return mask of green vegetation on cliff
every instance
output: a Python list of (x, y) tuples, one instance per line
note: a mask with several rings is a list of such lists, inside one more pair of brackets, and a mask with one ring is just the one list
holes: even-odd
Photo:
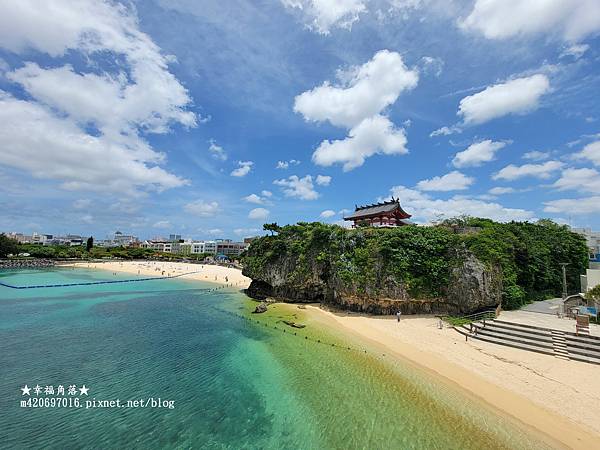
[(260, 238), (254, 241), (243, 257), (244, 272), (255, 279), (269, 267), (269, 271), (282, 261), (293, 261), (293, 269), (285, 272), (285, 284), (300, 288), (308, 284), (320, 283), (353, 286), (356, 293), (369, 297), (376, 297), (379, 291), (389, 289), (390, 284), (401, 284), (413, 299), (443, 298), (448, 291), (454, 269), (464, 263), (467, 254), (473, 255), (493, 271), (501, 274), (503, 309), (514, 309), (528, 302), (560, 294), (562, 287), (561, 262), (568, 262), (568, 286), (570, 292), (579, 292), (579, 276), (587, 266), (587, 249), (584, 239), (567, 228), (549, 221), (540, 221), (534, 224), (514, 222), (503, 224), (486, 219), (462, 218), (431, 227), (411, 226), (390, 229), (362, 228), (349, 230), (338, 226), (319, 223), (302, 223), (275, 228), (277, 234)]

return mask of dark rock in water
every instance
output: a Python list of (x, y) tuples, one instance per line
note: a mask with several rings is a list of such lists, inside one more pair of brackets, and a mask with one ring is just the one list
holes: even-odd
[(267, 303), (263, 302), (261, 302), (255, 309), (253, 312), (254, 313), (263, 313), (267, 311)]
[(292, 321), (283, 320), (283, 324), (284, 323), (289, 326), (296, 328), (301, 329), (306, 327), (307, 326), (303, 324), (299, 324)]

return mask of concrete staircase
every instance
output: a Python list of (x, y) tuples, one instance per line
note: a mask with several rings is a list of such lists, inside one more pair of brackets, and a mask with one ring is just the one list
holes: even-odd
[(600, 365), (600, 337), (572, 333), (513, 322), (509, 322), (495, 319), (454, 327), (456, 331), (469, 338), (554, 356), (559, 359), (580, 361)]
[(566, 338), (565, 337), (564, 332), (557, 330), (551, 330), (552, 339), (554, 348), (554, 352), (556, 357), (561, 359), (570, 360), (569, 355)]

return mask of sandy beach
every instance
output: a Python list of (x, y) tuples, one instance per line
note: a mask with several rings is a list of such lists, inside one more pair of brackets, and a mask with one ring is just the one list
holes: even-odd
[(64, 266), (99, 269), (117, 273), (129, 273), (137, 275), (144, 275), (149, 277), (176, 276), (180, 278), (196, 280), (227, 285), (231, 287), (247, 288), (251, 281), (250, 279), (242, 275), (241, 271), (237, 269), (215, 265), (203, 264), (192, 264), (179, 262), (145, 261), (109, 261), (105, 262), (80, 262), (68, 264)]
[[(403, 316), (399, 324), (394, 317), (370, 316), (356, 313), (328, 311), (315, 305), (310, 305), (304, 310), (312, 322), (338, 330), (387, 355), (407, 360), (459, 387), (468, 395), (477, 397), (502, 413), (509, 415), (545, 438), (555, 448), (595, 448), (600, 438), (600, 366), (573, 361), (566, 361), (549, 356), (479, 341), (466, 342), (463, 336), (447, 326), (439, 328), (439, 320), (430, 316)], [(76, 263), (71, 266), (153, 276), (171, 276), (195, 272), (183, 278), (217, 283), (246, 289), (251, 280), (241, 274), (241, 270), (219, 266), (166, 262), (140, 261), (124, 262)]]
[(326, 311), (317, 306), (308, 306), (306, 311), (319, 322), (342, 329), (380, 349), (385, 354), (407, 359), (457, 385), (470, 394), (483, 400), (493, 407), (551, 438), (554, 445), (559, 444), (567, 448), (596, 448), (600, 437), (600, 367), (596, 365), (562, 360), (549, 356), (479, 341), (465, 342), (464, 337), (449, 327), (439, 328), (439, 319), (426, 316), (404, 316), (399, 324), (393, 317), (369, 316), (355, 313)]

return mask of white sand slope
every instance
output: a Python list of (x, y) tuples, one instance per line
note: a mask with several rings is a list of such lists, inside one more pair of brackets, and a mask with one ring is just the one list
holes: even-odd
[(151, 276), (177, 276), (194, 272), (199, 272), (183, 276), (181, 278), (198, 280), (232, 286), (232, 287), (247, 288), (252, 280), (242, 275), (239, 269), (232, 268), (215, 265), (201, 264), (192, 264), (177, 262), (143, 261), (108, 261), (106, 262), (86, 262), (67, 264), (70, 266), (86, 268), (100, 269), (118, 273), (127, 273)]
[(448, 327), (439, 330), (439, 320), (430, 316), (403, 316), (399, 324), (394, 317), (369, 316), (355, 313), (326, 311), (314, 306), (309, 306), (306, 311), (313, 315), (321, 316), (323, 322), (340, 327), (356, 336), (382, 348), (385, 353), (407, 359), (440, 375), (500, 410), (548, 436), (569, 448), (599, 448), (600, 436), (600, 366), (574, 361), (561, 360), (548, 355), (544, 355), (476, 340), (465, 341), (465, 337)]

